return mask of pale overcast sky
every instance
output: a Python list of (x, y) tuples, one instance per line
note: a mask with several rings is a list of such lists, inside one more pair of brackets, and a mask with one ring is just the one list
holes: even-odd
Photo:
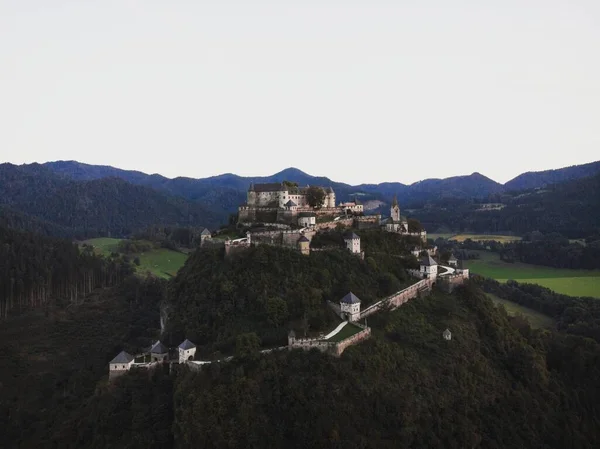
[(600, 159), (600, 0), (452, 0), (361, 0), (239, 0), (0, 0), (0, 162), (23, 163), (70, 159), (174, 176), (204, 177), (229, 172), (245, 175), (268, 175), (290, 166), (347, 183), (394, 181), (406, 182), (480, 172), (502, 183), (524, 171), (556, 168)]

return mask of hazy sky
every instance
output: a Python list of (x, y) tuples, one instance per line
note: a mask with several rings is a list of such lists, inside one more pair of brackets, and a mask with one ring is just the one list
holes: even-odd
[(0, 0), (0, 162), (24, 163), (71, 159), (172, 176), (204, 177), (229, 172), (245, 175), (268, 175), (290, 166), (347, 183), (394, 181), (406, 182), (480, 172), (502, 183), (524, 171), (556, 168), (600, 159), (600, 1), (596, 0), (351, 1), (311, 0), (230, 1), (226, 0)]

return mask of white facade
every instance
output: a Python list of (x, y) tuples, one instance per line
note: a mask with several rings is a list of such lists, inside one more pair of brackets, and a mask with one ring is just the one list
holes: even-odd
[(345, 241), (346, 247), (349, 251), (355, 254), (357, 254), (361, 252), (360, 245), (360, 237), (353, 233), (350, 237), (345, 237)]
[(109, 368), (110, 371), (122, 371), (129, 370), (133, 364), (134, 360), (129, 361), (131, 362), (115, 363), (110, 363)]
[(300, 216), (298, 219), (298, 225), (302, 227), (311, 227), (316, 225), (316, 216), (312, 215), (314, 216)]
[(355, 304), (341, 303), (340, 304), (342, 314), (348, 314), (349, 316), (349, 321), (358, 321), (360, 318), (360, 302)]
[(196, 348), (194, 347), (195, 348), (187, 349), (178, 348), (179, 356), (179, 363), (182, 363), (188, 360), (192, 360), (195, 358)]
[(183, 363), (189, 360), (194, 360), (196, 351), (196, 345), (187, 339), (178, 346), (178, 359), (179, 363)]
[(438, 264), (428, 255), (422, 258), (420, 266), (420, 272), (422, 277), (436, 280), (438, 271)]
[[(252, 185), (247, 193), (247, 202), (248, 206), (261, 207), (273, 207), (286, 208), (286, 204), (289, 200), (293, 202), (300, 208), (309, 207), (305, 192), (306, 188), (300, 188), (295, 192), (291, 192), (282, 185), (272, 184), (257, 184), (256, 187)], [(323, 203), (320, 207), (335, 207), (335, 192), (330, 188), (324, 189), (326, 194)]]
[(340, 310), (342, 318), (346, 318), (350, 321), (358, 321), (360, 318), (360, 299), (350, 292), (340, 300)]

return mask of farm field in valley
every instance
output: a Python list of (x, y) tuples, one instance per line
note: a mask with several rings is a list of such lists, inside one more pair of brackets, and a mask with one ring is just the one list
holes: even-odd
[[(156, 276), (163, 278), (169, 278), (175, 275), (184, 264), (187, 259), (188, 255), (180, 252), (164, 248), (159, 248), (137, 254), (129, 254), (131, 259), (139, 257), (140, 261), (140, 265), (135, 268), (138, 273), (143, 274), (149, 271)], [(96, 238), (84, 241), (85, 244), (92, 245), (97, 253), (109, 256), (111, 252), (117, 251), (118, 244), (123, 239), (105, 238)]]
[(509, 315), (513, 316), (520, 314), (527, 318), (533, 328), (550, 328), (554, 326), (554, 320), (550, 317), (534, 310), (499, 297), (495, 295), (487, 293), (487, 296), (497, 305), (503, 305)]
[(473, 273), (492, 278), (502, 282), (509, 280), (514, 280), (521, 283), (531, 283), (540, 285), (562, 294), (573, 296), (587, 296), (600, 298), (600, 270), (584, 270), (562, 269), (522, 263), (518, 262), (508, 263), (501, 261), (498, 254), (487, 251), (479, 251), (480, 259), (474, 259), (466, 261), (466, 266)]
[(496, 241), (501, 243), (505, 243), (517, 241), (521, 240), (521, 237), (517, 236), (499, 235), (466, 234), (455, 234), (449, 233), (439, 234), (433, 233), (426, 236), (433, 239), (441, 238), (458, 242), (462, 242), (468, 239), (475, 241), (487, 241), (491, 240)]

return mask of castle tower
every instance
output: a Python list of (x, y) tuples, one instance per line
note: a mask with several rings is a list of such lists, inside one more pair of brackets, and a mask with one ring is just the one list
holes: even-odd
[(168, 357), (168, 348), (166, 347), (158, 340), (152, 347), (150, 350), (151, 362), (155, 362), (155, 361), (159, 362), (166, 361)]
[(196, 349), (196, 345), (187, 339), (178, 346), (179, 363), (184, 363), (188, 360), (194, 360), (195, 356)]
[(437, 278), (438, 264), (432, 259), (430, 255), (425, 255), (422, 259), (420, 266), (420, 272), (423, 277), (435, 280)]
[(361, 252), (360, 245), (360, 237), (352, 231), (348, 231), (344, 236), (344, 239), (346, 246), (347, 249), (354, 254), (358, 254)]
[(252, 206), (256, 205), (256, 193), (253, 182), (251, 183), (247, 193), (247, 204), (248, 206)]
[(355, 296), (352, 292), (351, 291), (340, 300), (340, 308), (342, 317), (350, 321), (358, 321), (360, 318), (360, 304), (361, 302), (359, 298)]
[(400, 221), (400, 208), (397, 200), (397, 196), (395, 195), (392, 202), (390, 212), (391, 219), (394, 221)]
[(118, 376), (123, 374), (130, 369), (134, 362), (134, 357), (123, 350), (122, 352), (109, 362), (109, 380), (111, 380)]
[(330, 208), (334, 208), (335, 206), (335, 194), (331, 186), (329, 186), (326, 190), (326, 195), (324, 203), (324, 206)]
[(296, 336), (294, 330), (290, 330), (290, 331), (288, 334), (288, 346), (293, 346), (294, 342), (295, 342)]
[(297, 240), (298, 248), (303, 255), (309, 255), (310, 253), (310, 240), (305, 236), (303, 235)]

